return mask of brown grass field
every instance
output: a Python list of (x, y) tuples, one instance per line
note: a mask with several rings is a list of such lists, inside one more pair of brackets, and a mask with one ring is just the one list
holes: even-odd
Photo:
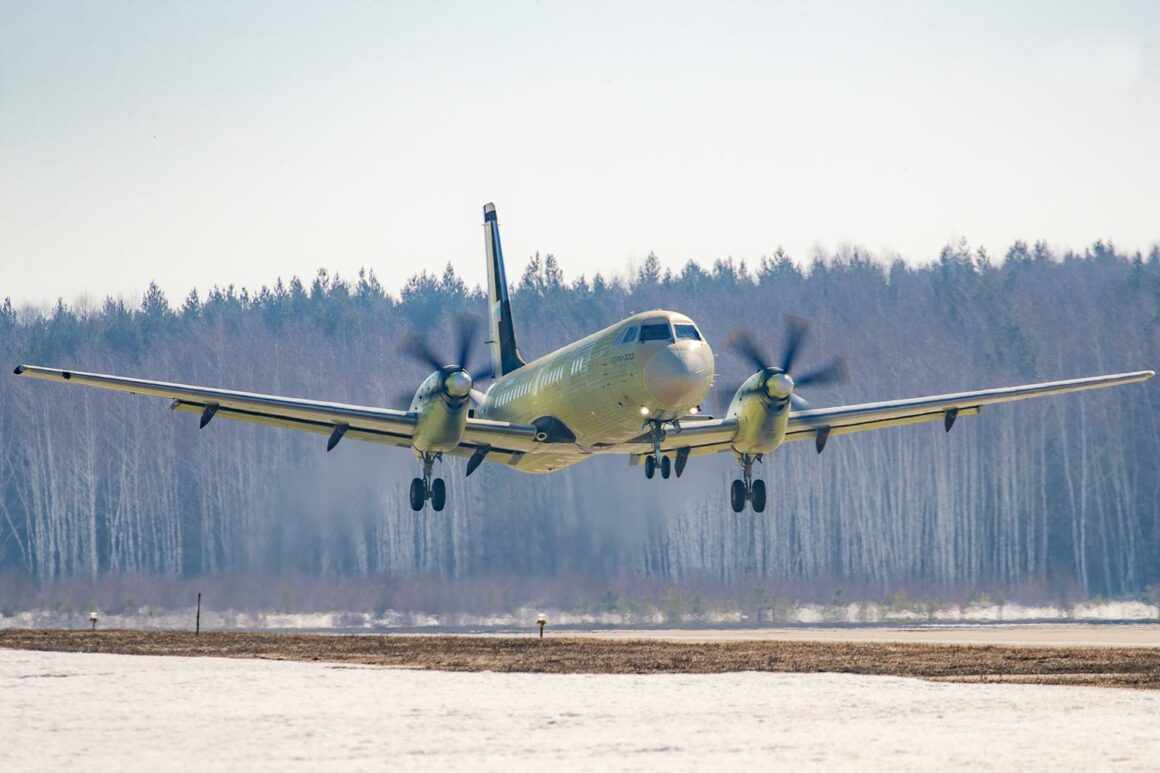
[(1160, 648), (987, 646), (914, 643), (758, 640), (715, 642), (549, 637), (542, 640), (530, 637), (398, 635), (333, 635), (237, 632), (190, 633), (173, 631), (113, 630), (92, 631), (23, 629), (0, 631), (0, 648), (48, 651), (199, 657), (221, 657), (364, 664), (387, 667), (462, 671), (625, 674), (710, 673), (749, 671), (808, 673), (824, 672), (898, 676), (958, 682), (1058, 684), (1160, 689)]

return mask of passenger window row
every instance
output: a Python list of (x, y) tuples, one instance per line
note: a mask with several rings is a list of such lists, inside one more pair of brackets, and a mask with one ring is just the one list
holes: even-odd
[[(495, 399), (495, 406), (501, 407), (509, 404), (515, 400), (538, 391), (543, 388), (559, 382), (564, 376), (565, 366), (558, 366), (548, 370), (542, 370), (533, 378), (529, 379), (525, 377), (519, 381), (505, 386)], [(583, 371), (587, 365), (590, 355), (588, 351), (574, 359), (568, 367), (571, 375), (575, 375)]]

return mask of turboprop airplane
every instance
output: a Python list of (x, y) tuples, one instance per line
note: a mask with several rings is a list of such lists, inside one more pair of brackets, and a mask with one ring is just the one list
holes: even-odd
[[(217, 417), (327, 435), (327, 451), (346, 438), (410, 448), (421, 464), (421, 474), (410, 483), (410, 505), (418, 512), (429, 502), (436, 512), (446, 505), (446, 485), (432, 471), (447, 456), (465, 457), (468, 477), (485, 461), (504, 464), (519, 471), (545, 473), (560, 470), (599, 454), (623, 454), (649, 478), (680, 477), (691, 457), (719, 453), (733, 454), (742, 471), (729, 490), (732, 510), (763, 512), (768, 498), (764, 481), (753, 477), (753, 466), (786, 442), (812, 439), (819, 454), (833, 436), (940, 420), (948, 433), (959, 417), (977, 414), (986, 405), (1146, 381), (1155, 374), (1150, 370), (933, 396), (813, 409), (798, 395), (798, 388), (842, 381), (846, 369), (840, 358), (807, 373), (796, 373), (795, 364), (807, 331), (805, 323), (791, 318), (784, 352), (773, 360), (748, 336), (733, 337), (731, 347), (757, 370), (736, 389), (724, 417), (706, 417), (699, 408), (715, 380), (715, 356), (694, 320), (675, 311), (659, 310), (638, 313), (528, 363), (517, 346), (495, 207), (489, 203), (483, 209), (488, 282), (490, 371), (473, 372), (469, 366), (477, 328), (468, 318), (461, 321), (455, 362), (439, 357), (424, 339), (411, 339), (404, 350), (433, 368), (414, 393), (407, 410), (326, 402), (27, 365), (16, 366), (15, 375), (170, 399), (173, 410), (200, 414), (201, 429)], [(485, 392), (476, 387), (486, 374), (495, 379)]]

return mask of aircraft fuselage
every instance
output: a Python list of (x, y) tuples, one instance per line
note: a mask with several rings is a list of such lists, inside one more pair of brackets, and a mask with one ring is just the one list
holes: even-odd
[(672, 420), (695, 413), (711, 387), (715, 372), (714, 354), (691, 319), (675, 311), (655, 310), (634, 315), (542, 357), (497, 380), (488, 390), (484, 402), (474, 410), (478, 418), (536, 425), (548, 433), (558, 433), (560, 442), (544, 443), (541, 450), (528, 454), (515, 466), (525, 472), (551, 472), (640, 435), (649, 420)]

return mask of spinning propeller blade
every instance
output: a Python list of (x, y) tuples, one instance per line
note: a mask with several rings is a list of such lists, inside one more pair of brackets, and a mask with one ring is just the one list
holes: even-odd
[(458, 317), (457, 323), (458, 345), (458, 355), (456, 363), (459, 367), (466, 370), (469, 366), (474, 346), (475, 337), (480, 325), (480, 319), (474, 315), (464, 314)]
[[(438, 355), (427, 337), (416, 335), (409, 336), (400, 347), (400, 351), (414, 360), (435, 370), (444, 372), (445, 376), (460, 370), (469, 377), (473, 385), (493, 377), (490, 365), (475, 371), (470, 370), (471, 361), (475, 348), (475, 342), (481, 323), (479, 317), (468, 314), (463, 314), (456, 318), (454, 341), (456, 361), (449, 363)], [(473, 387), (469, 392), (472, 400), (478, 404), (483, 398), (483, 392)], [(413, 393), (407, 393), (399, 395), (399, 402), (409, 405)]]
[(836, 357), (827, 364), (811, 371), (795, 379), (796, 386), (813, 385), (822, 386), (826, 385), (844, 383), (848, 377), (844, 358)]
[(436, 370), (441, 369), (443, 364), (434, 352), (426, 338), (413, 334), (406, 339), (400, 349), (402, 353), (423, 364), (427, 365)]
[[(847, 372), (844, 359), (839, 357), (800, 376), (794, 376), (792, 370), (808, 336), (809, 322), (796, 316), (786, 316), (786, 337), (779, 366), (769, 366), (770, 359), (748, 332), (739, 330), (732, 333), (729, 339), (729, 347), (734, 353), (765, 374), (766, 384), (770, 378), (779, 373), (790, 375), (793, 389), (804, 386), (824, 386), (846, 382)], [(794, 391), (788, 397), (796, 410), (809, 409), (809, 403)], [(736, 392), (736, 386), (726, 399), (726, 406)], [(780, 385), (776, 394), (784, 394)]]
[(767, 369), (768, 358), (748, 332), (741, 330), (736, 330), (729, 336), (728, 345), (734, 353), (746, 360), (758, 370), (763, 370)]
[(410, 335), (401, 346), (401, 351), (415, 360), (436, 370), (450, 369), (467, 371), (470, 375), (470, 362), (474, 349), (475, 339), (480, 326), (480, 319), (474, 315), (464, 314), (457, 317), (455, 335), (455, 348), (456, 354), (454, 362), (448, 362), (437, 354), (426, 336)]
[(798, 352), (808, 333), (808, 321), (795, 316), (787, 316), (786, 323), (787, 330), (785, 347), (782, 358), (781, 370), (786, 373), (790, 373)]

